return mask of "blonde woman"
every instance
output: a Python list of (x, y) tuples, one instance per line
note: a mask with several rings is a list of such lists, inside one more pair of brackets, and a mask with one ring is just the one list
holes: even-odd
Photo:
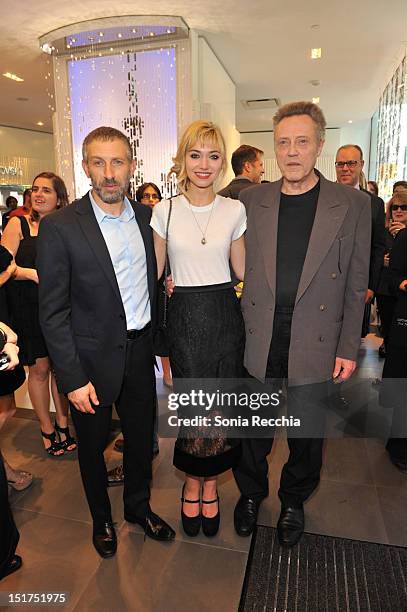
[[(168, 255), (175, 288), (168, 307), (168, 335), (170, 362), (174, 379), (199, 378), (236, 378), (242, 376), (244, 344), (244, 326), (239, 304), (231, 282), (229, 260), (238, 279), (243, 279), (245, 254), (244, 237), (246, 226), (246, 212), (240, 201), (215, 195), (214, 185), (224, 172), (226, 165), (226, 155), (224, 139), (218, 127), (209, 121), (196, 121), (186, 129), (181, 139), (171, 172), (176, 174), (180, 195), (172, 199), (171, 215), (168, 230)], [(174, 450), (174, 465), (186, 474), (183, 488), (181, 515), (184, 530), (188, 536), (197, 536), (201, 527), (205, 536), (214, 536), (219, 529), (220, 515), (217, 488), (217, 475), (229, 469), (235, 464), (240, 452), (238, 441), (228, 439), (219, 433), (212, 437), (203, 431), (194, 433), (181, 429)], [(165, 262), (165, 236), (171, 202), (163, 200), (154, 207), (151, 225), (153, 229), (158, 268), (158, 278), (162, 274)]]

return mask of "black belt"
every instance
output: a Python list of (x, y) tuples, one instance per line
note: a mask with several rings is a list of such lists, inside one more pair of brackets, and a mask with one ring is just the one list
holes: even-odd
[(127, 339), (132, 340), (136, 339), (141, 336), (147, 331), (151, 328), (151, 322), (150, 322), (143, 328), (138, 330), (138, 329), (127, 330)]

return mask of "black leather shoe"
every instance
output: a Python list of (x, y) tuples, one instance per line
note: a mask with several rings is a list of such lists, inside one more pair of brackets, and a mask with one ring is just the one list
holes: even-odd
[(390, 459), (394, 466), (396, 467), (402, 472), (407, 474), (407, 459), (403, 460), (395, 458), (390, 455)]
[(277, 524), (277, 528), (280, 545), (287, 547), (293, 547), (300, 539), (304, 531), (304, 512), (303, 507), (298, 508), (290, 507), (283, 507)]
[(20, 569), (22, 565), (22, 559), (20, 555), (15, 554), (5, 569), (4, 568), (3, 574), (0, 575), (0, 580), (13, 573)]
[(242, 495), (237, 504), (234, 511), (234, 524), (237, 534), (244, 537), (251, 535), (256, 525), (259, 507), (261, 502), (259, 501)]
[(117, 540), (115, 531), (114, 526), (112, 522), (106, 522), (100, 525), (94, 525), (93, 530), (93, 543), (95, 548), (99, 554), (103, 558), (108, 558), (114, 556), (116, 552), (117, 548)]
[(150, 510), (145, 518), (141, 519), (136, 517), (132, 517), (125, 514), (124, 519), (131, 523), (139, 524), (144, 529), (145, 535), (153, 539), (163, 541), (172, 541), (175, 537), (175, 531), (161, 518)]
[(107, 472), (107, 476), (108, 486), (110, 487), (123, 485), (124, 483), (124, 475), (123, 464), (119, 464), (118, 466)]
[(346, 398), (342, 395), (339, 393), (340, 394), (335, 394), (330, 397), (330, 406), (331, 410), (337, 410), (341, 412), (346, 411), (350, 408), (350, 404)]

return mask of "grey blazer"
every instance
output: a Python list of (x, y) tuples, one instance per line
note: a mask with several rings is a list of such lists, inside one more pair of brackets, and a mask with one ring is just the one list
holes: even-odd
[[(350, 187), (331, 182), (320, 175), (320, 190), (316, 213), (294, 307), (289, 355), (288, 373), (291, 384), (300, 384), (328, 380), (332, 377), (336, 356), (355, 361), (359, 347), (365, 295), (368, 286), (371, 230), (371, 203), (367, 195)], [(264, 381), (272, 333), (275, 308), (277, 233), (282, 179), (276, 182), (260, 185), (244, 191), (240, 197), (248, 212), (248, 223), (246, 235), (246, 268), (242, 301), (242, 307), (246, 330), (245, 365), (250, 374)]]

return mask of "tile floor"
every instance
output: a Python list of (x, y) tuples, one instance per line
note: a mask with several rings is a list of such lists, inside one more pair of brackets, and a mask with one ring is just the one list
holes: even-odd
[[(81, 486), (75, 453), (58, 459), (49, 457), (43, 453), (37, 425), (31, 411), (21, 410), (4, 428), (0, 440), (3, 453), (13, 466), (32, 471), (36, 478), (32, 488), (20, 493), (11, 492), (11, 504), (21, 536), (18, 551), (24, 558), (24, 569), (0, 582), (0, 591), (51, 592), (65, 591), (70, 595), (64, 610), (87, 611), (186, 612), (235, 612), (238, 607), (251, 539), (239, 538), (233, 530), (233, 508), (239, 494), (231, 474), (222, 475), (220, 482), (222, 521), (219, 536), (210, 540), (201, 535), (194, 539), (186, 538), (181, 529), (179, 515), (179, 499), (182, 477), (172, 466), (172, 439), (161, 439), (159, 457), (154, 461), (152, 508), (177, 529), (176, 541), (169, 544), (145, 540), (140, 529), (123, 521), (121, 487), (110, 489), (114, 519), (117, 523), (119, 543), (117, 556), (112, 559), (102, 561), (91, 545), (92, 526)], [(306, 529), (311, 532), (407, 546), (407, 475), (401, 473), (388, 462), (382, 439), (328, 439), (325, 448), (325, 458), (320, 487), (306, 505)], [(259, 523), (275, 526), (280, 511), (277, 493), (280, 470), (287, 455), (286, 444), (282, 437), (277, 440), (270, 457), (270, 496), (261, 506)], [(378, 339), (371, 334), (361, 347), (361, 364), (358, 377), (379, 377), (383, 362), (377, 359)], [(112, 467), (120, 462), (121, 456), (113, 450), (113, 440), (106, 452), (107, 466)]]

